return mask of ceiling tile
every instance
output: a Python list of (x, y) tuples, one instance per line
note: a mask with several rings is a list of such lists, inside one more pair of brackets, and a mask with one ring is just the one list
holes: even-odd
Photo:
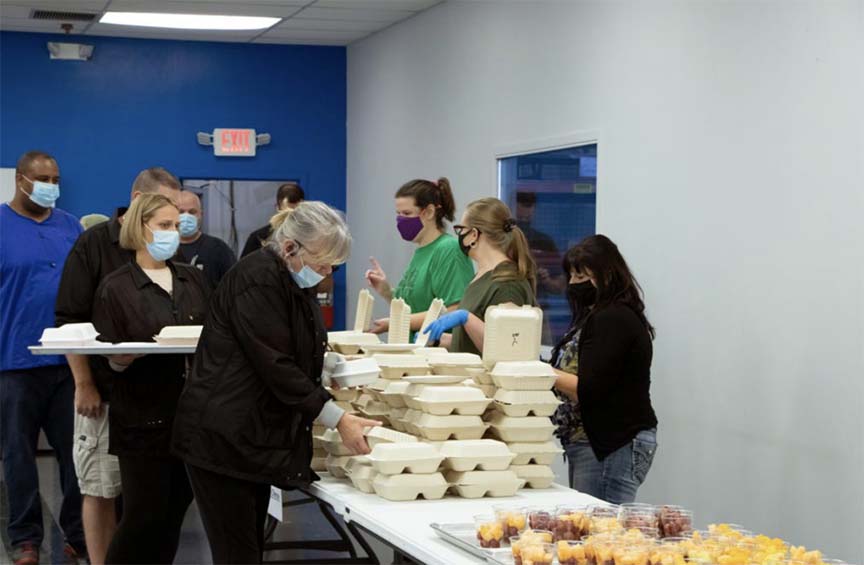
[(108, 11), (155, 12), (200, 14), (258, 16), (288, 18), (302, 8), (302, 5), (289, 6), (246, 4), (239, 2), (230, 3), (198, 2), (187, 0), (155, 0), (143, 4), (138, 0), (112, 0)]
[(351, 31), (305, 30), (283, 29), (272, 29), (261, 35), (264, 37), (271, 37), (295, 39), (341, 40), (352, 41), (367, 36), (371, 32), (365, 31)]
[(31, 9), (41, 9), (58, 10), (74, 12), (78, 11), (89, 12), (101, 12), (106, 4), (106, 0), (71, 0), (67, 1), (59, 0), (4, 0), (0, 5), (0, 13), (4, 13), (8, 7), (15, 6), (19, 6), (27, 7)]
[[(23, 19), (0, 18), (0, 29), (7, 31), (23, 31), (53, 33), (65, 33), (60, 27), (61, 22), (47, 21), (42, 21)], [(73, 33), (79, 33), (83, 31), (87, 24), (78, 22), (74, 24)]]
[(302, 45), (338, 46), (343, 46), (347, 45), (351, 42), (347, 40), (325, 40), (303, 39), (270, 38), (263, 35), (262, 37), (256, 39), (251, 43), (262, 44)]
[(314, 7), (327, 8), (356, 9), (379, 9), (421, 11), (442, 2), (444, 0), (316, 0)]
[(368, 10), (352, 9), (324, 8), (319, 8), (314, 6), (305, 9), (293, 17), (300, 19), (329, 19), (351, 21), (375, 21), (379, 22), (392, 23), (411, 16), (416, 12), (405, 10), (390, 10), (372, 9)]
[(359, 21), (329, 20), (290, 18), (278, 24), (272, 29), (292, 29), (315, 30), (354, 31), (376, 31), (390, 24), (381, 22)]

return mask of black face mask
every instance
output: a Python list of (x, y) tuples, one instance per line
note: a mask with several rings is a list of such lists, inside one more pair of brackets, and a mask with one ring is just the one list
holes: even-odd
[(590, 280), (579, 283), (569, 283), (567, 292), (568, 298), (571, 302), (579, 307), (588, 307), (594, 304), (597, 298), (597, 290)]
[[(470, 249), (473, 247), (464, 243), (465, 239), (473, 230), (468, 230), (458, 236), (458, 239), (461, 251), (467, 256), (469, 256)], [(478, 238), (479, 236), (479, 230), (478, 232)], [(476, 238), (474, 243), (476, 243)]]

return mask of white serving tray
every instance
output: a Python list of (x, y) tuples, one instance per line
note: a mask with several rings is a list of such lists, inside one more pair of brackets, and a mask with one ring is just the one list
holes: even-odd
[(67, 354), (90, 355), (118, 355), (139, 354), (143, 355), (166, 354), (195, 354), (196, 346), (181, 346), (165, 345), (149, 342), (129, 342), (113, 344), (98, 342), (92, 345), (75, 345), (59, 346), (53, 345), (33, 346), (27, 347), (33, 355), (63, 355)]
[(504, 442), (545, 442), (550, 440), (555, 428), (549, 418), (543, 417), (526, 417), (520, 418), (507, 416), (499, 413), (494, 413), (488, 420), (493, 435)]
[(404, 473), (421, 474), (428, 474), (437, 472), (444, 458), (433, 445), (419, 443), (393, 443), (375, 445), (369, 458), (378, 474), (391, 475), (396, 475)]
[(418, 345), (406, 343), (379, 343), (381, 344), (369, 345), (364, 345), (363, 349), (367, 354), (388, 353), (398, 353), (409, 354), (419, 347)]
[(441, 473), (434, 473), (425, 475), (417, 475), (407, 474), (386, 476), (380, 474), (374, 478), (373, 485), (376, 493), (383, 498), (393, 501), (411, 501), (422, 495), (426, 500), (434, 500), (443, 498), (449, 487)]
[(554, 481), (555, 475), (551, 468), (546, 465), (514, 465), (509, 468), (514, 472), (519, 478), (525, 480), (527, 486), (533, 489), (545, 489), (551, 487)]
[(514, 442), (508, 444), (510, 451), (516, 454), (511, 465), (526, 465), (532, 463), (542, 465), (549, 465), (553, 464), (555, 457), (563, 453), (563, 449), (557, 446), (554, 441), (549, 441), (545, 442)]
[(507, 470), (515, 456), (504, 443), (497, 440), (481, 439), (479, 440), (459, 440), (442, 442), (439, 446), (439, 452), (445, 457), (444, 466), (448, 470), (463, 472), (476, 470), (493, 471)]
[(496, 409), (508, 416), (519, 417), (525, 417), (531, 415), (543, 417), (551, 417), (561, 403), (552, 391), (518, 391), (501, 389), (494, 396)]

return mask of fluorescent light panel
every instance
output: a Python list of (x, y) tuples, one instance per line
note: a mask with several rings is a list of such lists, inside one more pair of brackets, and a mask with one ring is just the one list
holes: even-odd
[(256, 30), (269, 28), (279, 22), (282, 18), (268, 17), (236, 16), (163, 13), (129, 12), (114, 12), (110, 11), (105, 13), (99, 21), (104, 24), (176, 29), (213, 30)]

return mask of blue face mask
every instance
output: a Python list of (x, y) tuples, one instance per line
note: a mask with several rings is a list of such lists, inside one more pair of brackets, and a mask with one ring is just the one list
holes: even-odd
[(289, 265), (289, 272), (291, 272), (292, 277), (299, 287), (305, 289), (311, 288), (317, 286), (325, 277), (312, 269), (304, 263), (303, 266), (299, 272), (292, 272)]
[(182, 237), (189, 237), (198, 232), (198, 220), (197, 216), (188, 213), (180, 214), (180, 221), (179, 232)]
[(60, 195), (59, 184), (55, 184), (38, 181), (33, 181), (25, 176), (23, 177), (33, 184), (33, 190), (28, 196), (32, 202), (43, 208), (53, 208)]
[(152, 230), (149, 226), (145, 226), (153, 235), (153, 241), (146, 244), (147, 250), (153, 259), (157, 261), (165, 261), (172, 258), (176, 253), (178, 249), (180, 241), (180, 232), (171, 230)]

